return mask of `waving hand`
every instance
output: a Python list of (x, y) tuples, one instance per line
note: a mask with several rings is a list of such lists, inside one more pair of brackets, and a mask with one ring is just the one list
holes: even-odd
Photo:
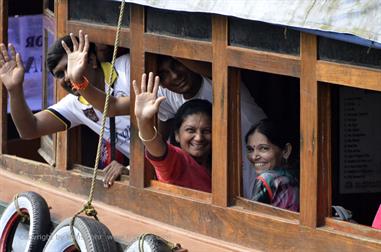
[(166, 97), (157, 97), (157, 94), (159, 86), (159, 78), (157, 75), (154, 80), (152, 71), (151, 73), (150, 71), (148, 79), (148, 84), (146, 80), (147, 78), (146, 74), (142, 75), (141, 88), (140, 92), (134, 79), (133, 83), (133, 87), (136, 95), (135, 100), (135, 113), (137, 120), (137, 124), (139, 131), (139, 137), (142, 141), (145, 146), (147, 151), (152, 155), (156, 157), (162, 157), (166, 151), (166, 144), (158, 133), (154, 123), (155, 116), (159, 110), (160, 104)]
[(140, 121), (147, 121), (152, 120), (159, 110), (160, 104), (166, 97), (157, 97), (157, 95), (159, 84), (159, 78), (157, 75), (154, 80), (153, 72), (149, 72), (148, 83), (147, 82), (147, 78), (146, 73), (142, 75), (141, 88), (140, 92), (134, 79), (133, 83), (133, 87), (135, 92), (136, 99), (135, 97), (135, 114), (139, 122)]
[(79, 31), (79, 43), (75, 36), (71, 32), (70, 35), (73, 44), (73, 48), (72, 52), (64, 41), (62, 41), (62, 45), (65, 50), (67, 54), (68, 59), (67, 72), (69, 77), (71, 81), (76, 82), (80, 82), (83, 80), (82, 77), (86, 69), (87, 64), (88, 60), (88, 54), (89, 44), (88, 35), (83, 34), (82, 30)]
[(24, 79), (24, 74), (25, 70), (19, 53), (16, 53), (14, 46), (11, 44), (9, 44), (9, 48), (12, 56), (9, 56), (8, 51), (5, 45), (2, 42), (0, 45), (0, 78), (4, 85), (8, 91), (12, 91), (13, 88), (21, 87)]

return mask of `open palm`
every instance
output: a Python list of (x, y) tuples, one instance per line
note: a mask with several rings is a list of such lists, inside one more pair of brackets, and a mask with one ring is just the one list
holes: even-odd
[(80, 29), (79, 34), (79, 42), (71, 32), (70, 35), (73, 45), (73, 51), (68, 47), (64, 41), (62, 41), (62, 45), (66, 52), (68, 57), (67, 70), (68, 76), (71, 80), (76, 82), (80, 81), (86, 69), (87, 63), (87, 57), (88, 53), (89, 43), (87, 35), (84, 36), (82, 31)]
[(17, 55), (14, 46), (9, 43), (9, 48), (11, 52), (11, 57), (9, 57), (7, 50), (4, 44), (0, 45), (1, 50), (0, 61), (0, 78), (7, 90), (11, 90), (14, 88), (22, 85), (24, 78), (24, 72), (25, 72), (21, 57), (17, 52)]
[(157, 94), (159, 82), (159, 77), (153, 78), (153, 73), (151, 72), (148, 79), (148, 84), (146, 81), (146, 74), (142, 75), (141, 89), (140, 93), (135, 80), (133, 83), (133, 87), (136, 95), (135, 100), (135, 114), (137, 119), (143, 121), (152, 119), (156, 115), (159, 110), (160, 104), (166, 97), (157, 97)]

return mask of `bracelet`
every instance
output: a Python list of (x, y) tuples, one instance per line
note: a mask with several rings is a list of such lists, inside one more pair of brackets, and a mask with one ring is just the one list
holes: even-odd
[(77, 90), (82, 90), (86, 89), (89, 84), (89, 83), (88, 79), (84, 76), (83, 77), (83, 81), (80, 83), (76, 83), (72, 81), (70, 81), (72, 85), (72, 90), (76, 91)]
[(152, 141), (157, 137), (158, 133), (156, 128), (155, 126), (153, 127), (154, 131), (154, 136), (152, 138), (148, 139), (144, 139), (141, 135), (140, 131), (139, 130), (138, 135), (142, 142), (150, 142)]

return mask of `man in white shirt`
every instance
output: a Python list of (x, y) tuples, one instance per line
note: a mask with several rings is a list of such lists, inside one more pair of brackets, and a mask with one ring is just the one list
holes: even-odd
[[(116, 96), (129, 96), (129, 75), (130, 66), (129, 55), (125, 55), (121, 57), (116, 61), (115, 70), (111, 69), (110, 64), (102, 64), (98, 61), (94, 44), (88, 42), (87, 35), (86, 38), (88, 45), (86, 49), (86, 58), (83, 62), (83, 73), (87, 81), (86, 92), (79, 92), (73, 89), (73, 82), (70, 81), (68, 74), (68, 56), (62, 45), (62, 41), (71, 49), (73, 49), (73, 40), (74, 36), (71, 34), (55, 41), (49, 49), (47, 57), (47, 65), (50, 71), (56, 79), (57, 84), (62, 86), (69, 94), (47, 109), (33, 114), (27, 104), (25, 100), (23, 88), (24, 68), (21, 57), (15, 50), (14, 46), (9, 44), (10, 55), (7, 48), (4, 44), (0, 44), (0, 78), (8, 92), (10, 99), (10, 107), (11, 115), (21, 138), (28, 139), (32, 139), (62, 131), (69, 129), (78, 125), (86, 125), (99, 135), (102, 112), (92, 107), (100, 108), (102, 99), (97, 99), (102, 96), (104, 102), (104, 91), (98, 92), (106, 89), (105, 81), (112, 71), (114, 71), (113, 89)], [(129, 116), (121, 116), (116, 119), (115, 127), (116, 139), (116, 149), (124, 154), (121, 156), (129, 157), (130, 149), (130, 121)], [(114, 161), (109, 167), (106, 167), (107, 171), (111, 173), (109, 182), (114, 180), (114, 169), (120, 170), (123, 166), (118, 163), (116, 166)], [(107, 122), (104, 138), (108, 142), (110, 138), (110, 128)], [(84, 40), (82, 32), (80, 31), (80, 42)]]

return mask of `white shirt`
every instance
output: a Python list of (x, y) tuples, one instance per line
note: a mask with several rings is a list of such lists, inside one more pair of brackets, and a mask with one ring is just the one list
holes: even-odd
[(174, 117), (179, 107), (187, 101), (194, 99), (203, 99), (212, 102), (212, 85), (211, 80), (206, 78), (202, 77), (202, 83), (200, 89), (196, 95), (190, 99), (185, 99), (182, 94), (178, 94), (160, 86), (158, 92), (158, 97), (163, 96), (167, 98), (161, 103), (158, 115), (158, 118), (162, 121), (166, 121)]
[[(79, 97), (71, 94), (68, 94), (58, 102), (48, 108), (48, 111), (52, 112), (60, 121), (64, 123), (67, 129), (80, 125), (85, 125), (98, 134), (100, 133), (103, 113), (94, 108), (90, 104), (86, 104), (80, 101)], [(115, 81), (113, 86), (114, 96), (130, 96), (130, 56), (127, 54), (117, 58), (115, 62), (115, 69), (118, 74), (118, 77)], [(126, 156), (130, 158), (130, 116), (115, 116), (116, 148)], [(107, 140), (110, 139), (110, 133), (109, 120), (107, 118), (103, 138)], [(107, 93), (108, 85), (105, 83), (105, 89)]]

